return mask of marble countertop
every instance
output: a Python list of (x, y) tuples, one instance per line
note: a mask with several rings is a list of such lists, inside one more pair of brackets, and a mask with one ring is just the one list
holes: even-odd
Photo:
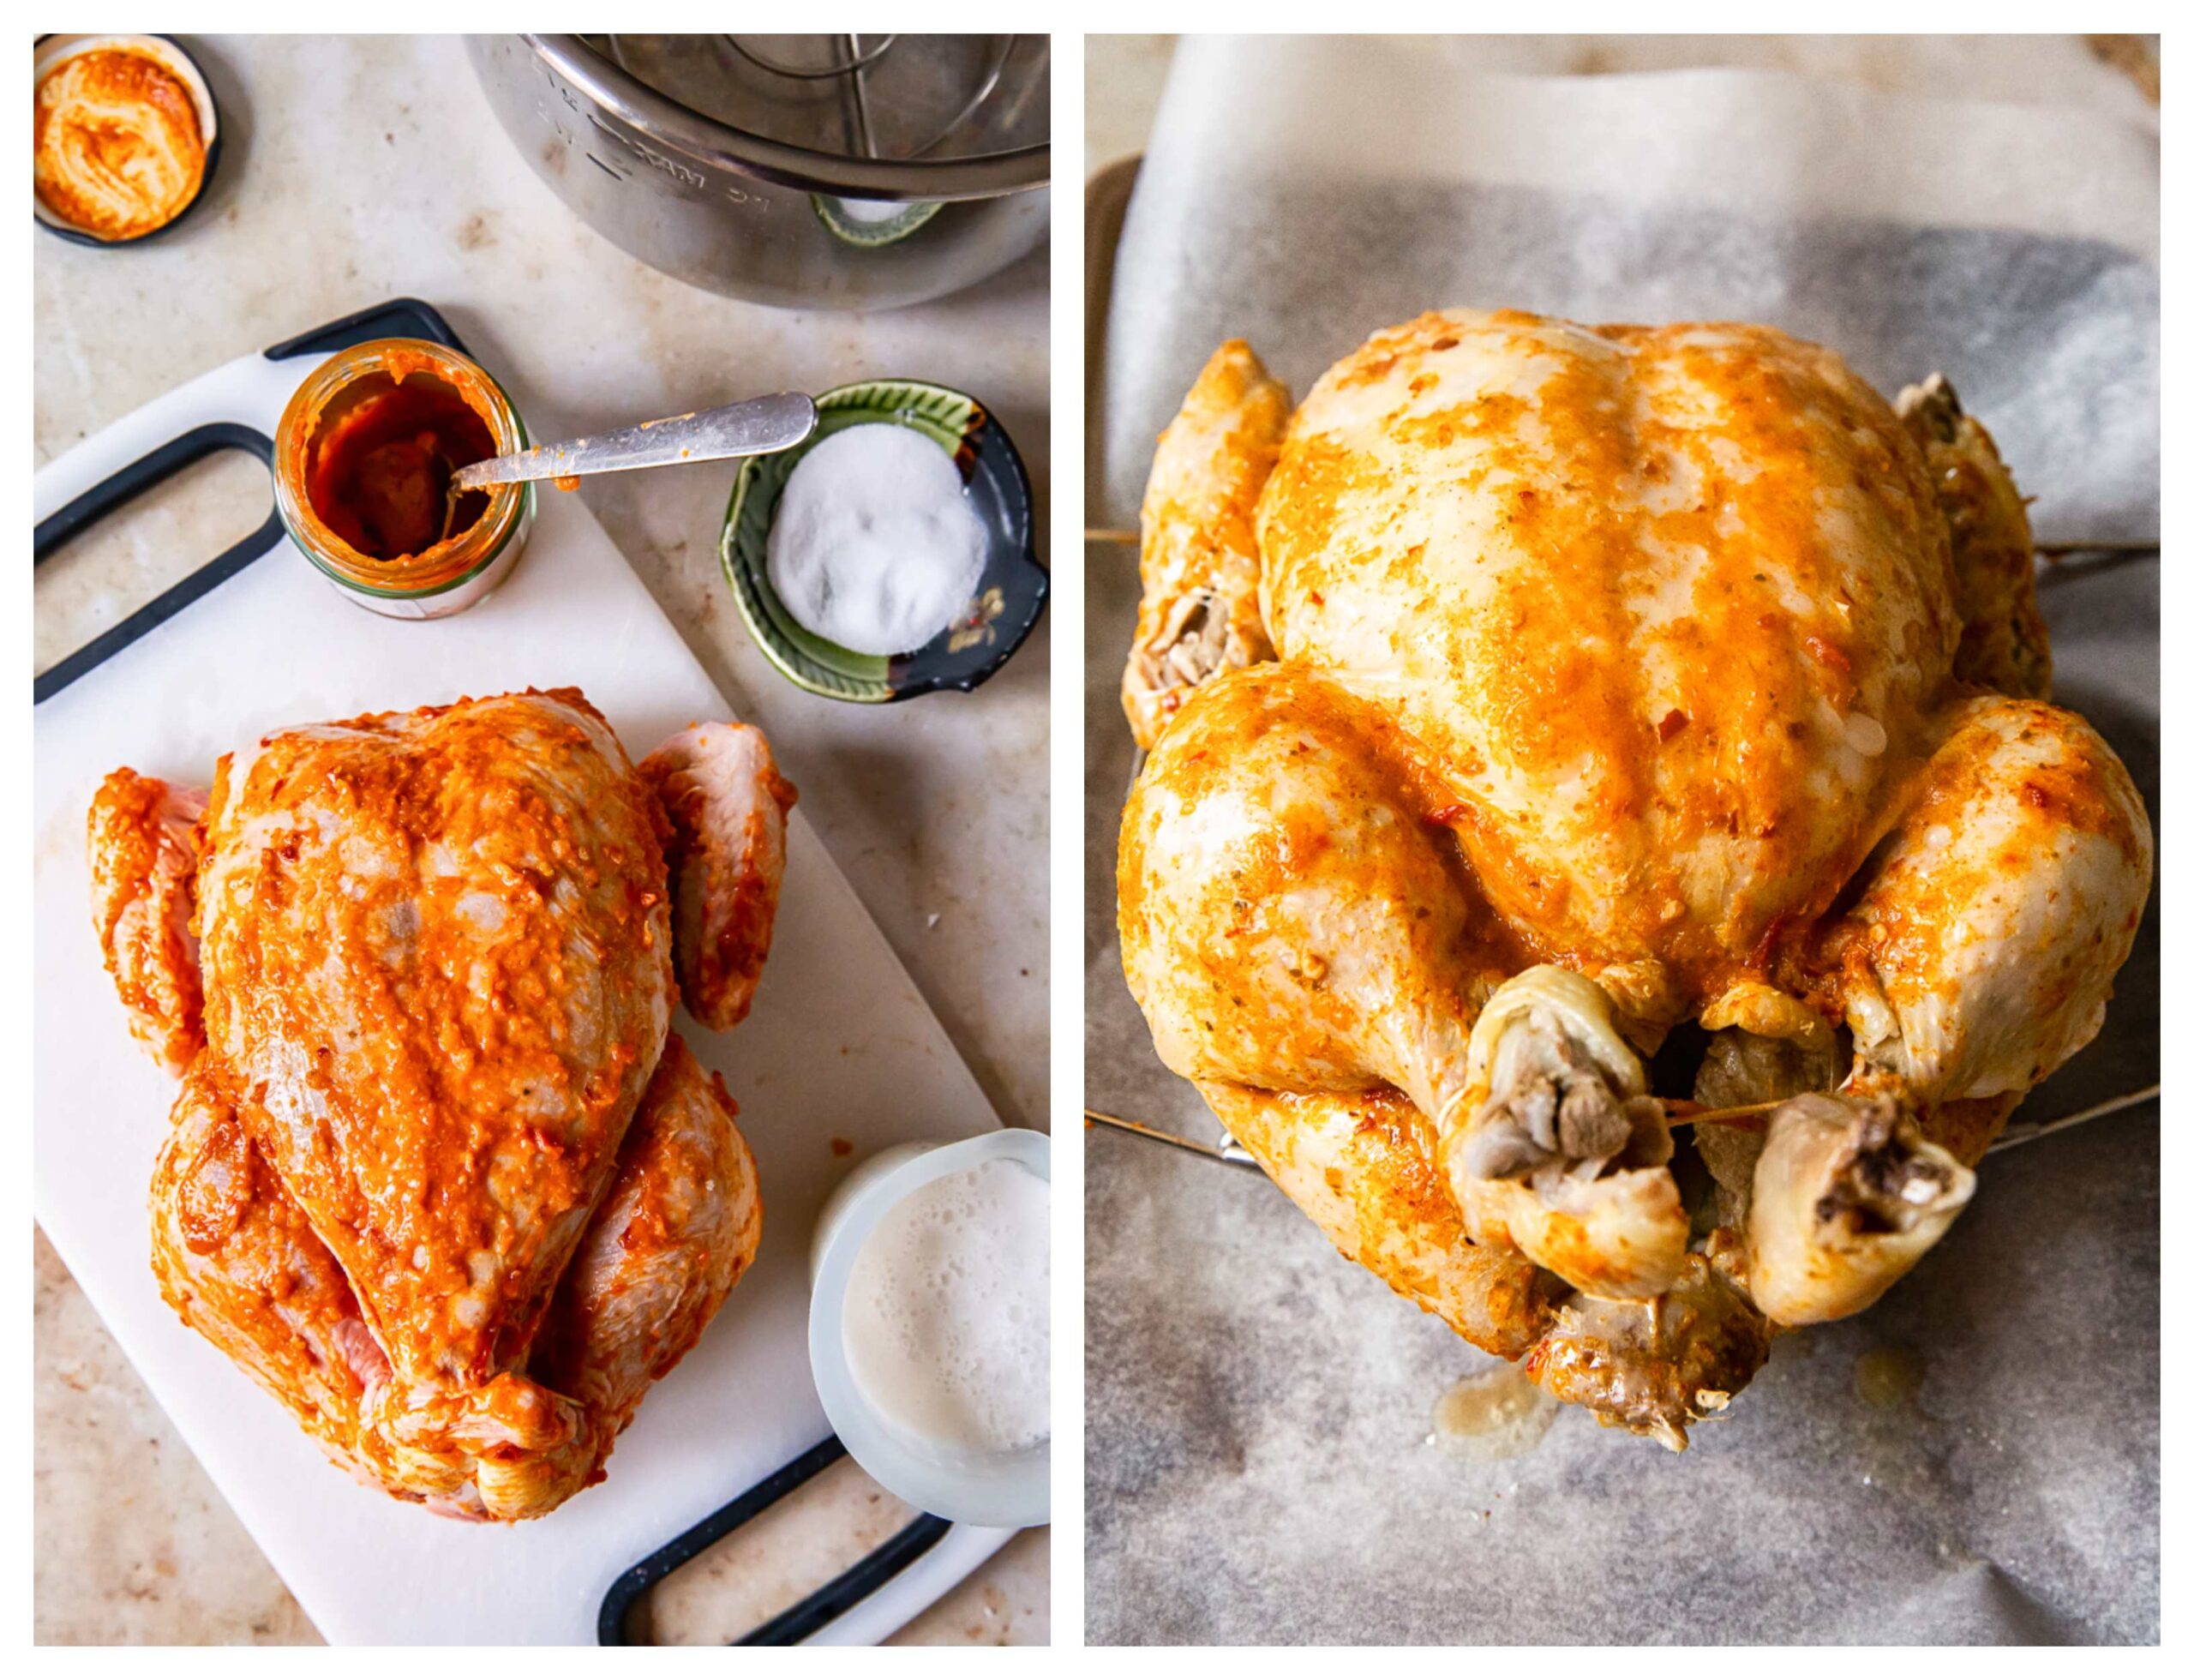
[[(207, 200), (172, 236), (132, 250), (96, 251), (40, 235), (35, 245), (34, 457), (41, 464), (156, 395), (241, 354), (398, 294), (428, 298), (507, 385), (537, 437), (560, 437), (780, 388), (812, 389), (893, 373), (939, 377), (981, 398), (1015, 441), (1031, 471), (1040, 531), (1049, 513), (1048, 254), (1041, 250), (980, 288), (927, 306), (871, 317), (770, 311), (698, 291), (641, 265), (585, 227), (534, 177), (488, 111), (457, 38), (185, 38), (212, 81), (224, 116), (224, 153)], [(734, 467), (714, 464), (590, 481), (579, 491), (742, 717), (763, 725), (798, 776), (806, 811), (1008, 1125), (1047, 1126), (1049, 621), (984, 689), (880, 708), (841, 705), (793, 689), (749, 640), (713, 555)], [(35, 1635), (41, 1642), (298, 1642), (317, 1636), (138, 1381), (41, 1234), (35, 1241)], [(263, 517), (264, 498), (237, 513), (232, 487), (210, 483), (201, 498), (169, 498), (119, 539), (63, 562), (37, 593), (41, 645), (60, 645), (165, 566), (207, 557)], [(1044, 1643), (1049, 1640), (1049, 1531), (1025, 1533), (897, 1637), (906, 1642)], [(830, 1545), (876, 1504), (875, 1487), (853, 1474), (831, 1485), (843, 1519), (791, 1523), (769, 1555), (786, 1603), (840, 1564)]]

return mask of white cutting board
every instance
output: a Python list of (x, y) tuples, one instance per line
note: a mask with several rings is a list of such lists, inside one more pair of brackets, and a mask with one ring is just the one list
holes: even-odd
[[(333, 1642), (595, 1642), (597, 1609), (615, 1576), (828, 1434), (806, 1358), (806, 1248), (819, 1203), (848, 1168), (877, 1149), (911, 1138), (960, 1137), (998, 1125), (989, 1104), (884, 938), (806, 823), (795, 811), (774, 949), (751, 1017), (731, 1035), (709, 1035), (680, 1011), (674, 1026), (734, 1095), (761, 1174), (765, 1234), (756, 1262), (692, 1354), (649, 1394), (608, 1464), (608, 1479), (543, 1520), (511, 1527), (453, 1522), (356, 1485), (327, 1462), (279, 1405), (177, 1319), (159, 1298), (148, 1263), (147, 1185), (176, 1089), (131, 1040), (92, 933), (84, 848), (85, 810), (101, 777), (117, 765), (206, 786), (216, 758), (273, 728), (532, 687), (578, 685), (608, 717), (635, 759), (687, 722), (732, 715), (672, 626), (581, 501), (544, 487), (528, 549), (497, 595), (464, 615), (435, 623), (385, 620), (342, 599), (287, 540), (182, 614), (36, 709), (34, 1214), (96, 1310), (321, 1634)], [(280, 405), (318, 358), (247, 358), (163, 398), (45, 467), (34, 485), (38, 518), (181, 431), (211, 419), (238, 420), (271, 435)], [(902, 1624), (1004, 1542), (1007, 1531), (962, 1527), (814, 1641), (873, 1641)]]

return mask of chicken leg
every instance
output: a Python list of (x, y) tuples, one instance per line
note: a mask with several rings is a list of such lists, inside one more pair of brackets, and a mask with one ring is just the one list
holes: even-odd
[(586, 1231), (526, 1374), (507, 1373), (459, 1397), (400, 1390), (340, 1267), (201, 1071), (188, 1079), (153, 1179), (152, 1253), (164, 1297), (179, 1315), (285, 1405), (333, 1461), (363, 1481), (453, 1516), (512, 1521), (543, 1515), (602, 1474), (602, 1465), (646, 1391), (684, 1357), (752, 1259), (761, 1230), (753, 1167), (728, 1099), (674, 1035), (630, 1131), (610, 1191)]
[(1973, 1192), (1969, 1164), (1987, 1144), (1970, 1126), (1976, 1110), (1999, 1126), (2014, 1103), (2093, 1038), (2137, 928), (2152, 871), (2152, 841), (2144, 813), (2121, 763), (2082, 718), (2039, 702), (1985, 694), (1953, 709), (1901, 822), (1878, 850), (1852, 911), (1821, 939), (1853, 1040), (1855, 1063), (1838, 1095), (1796, 1098), (1774, 1112), (1753, 1179), (1747, 1223), (1747, 1287), (1765, 1312), (1784, 1324), (1841, 1317), (1872, 1304), (1941, 1236)]
[(1126, 807), (1119, 862), (1119, 913), (1125, 974), (1167, 1065), (1186, 1077), (1283, 1090), (1354, 1094), (1396, 1086), (1436, 1124), (1466, 1089), (1470, 1021), (1499, 977), (1498, 965), (1474, 938), (1467, 890), (1430, 830), (1414, 818), (1390, 739), (1346, 693), (1297, 669), (1263, 664), (1213, 680), (1160, 737)]
[[(1499, 989), (1502, 954), (1473, 935), (1471, 891), (1430, 828), (1410, 814), (1428, 803), (1406, 759), (1352, 695), (1306, 673), (1269, 664), (1206, 685), (1158, 742), (1124, 819), (1120, 887), (1124, 964), (1163, 1060), (1188, 1078), (1310, 1094), (1400, 1089), (1432, 1124), (1455, 1197), (1477, 1241), (1514, 1248), (1592, 1294), (1650, 1298), (1671, 1278), (1687, 1240), (1687, 1219), (1666, 1167), (1670, 1139), (1635, 1057), (1615, 1031), (1605, 993), (1576, 974), (1539, 966)], [(1544, 1148), (1520, 1113), (1544, 1097)], [(1558, 1101), (1547, 1070), (1558, 1063)]]
[(1645, 1070), (1616, 1029), (1608, 996), (1596, 983), (1565, 969), (1542, 964), (1526, 970), (1496, 991), (1474, 1024), (1470, 1053), (1470, 1093), (1455, 1124), (1443, 1127), (1441, 1157), (1474, 1239), (1514, 1247), (1589, 1296), (1607, 1299), (1651, 1300), (1674, 1284), (1689, 1243), (1690, 1221), (1668, 1165), (1674, 1146), (1661, 1105), (1648, 1094)]
[(560, 1289), (531, 1367), (550, 1387), (579, 1399), (608, 1438), (624, 1429), (647, 1389), (683, 1359), (751, 1263), (759, 1244), (763, 1217), (753, 1158), (734, 1122), (736, 1106), (674, 1033), (628, 1137), (618, 1179), (592, 1221)]
[(284, 1405), (333, 1461), (361, 1479), (368, 1479), (358, 1450), (361, 1412), (368, 1390), (387, 1381), (388, 1363), (368, 1329), (346, 1275), (251, 1143), (232, 1107), (200, 1070), (193, 1070), (173, 1110), (171, 1127), (158, 1158), (151, 1190), (153, 1267), (164, 1299), (179, 1316)]

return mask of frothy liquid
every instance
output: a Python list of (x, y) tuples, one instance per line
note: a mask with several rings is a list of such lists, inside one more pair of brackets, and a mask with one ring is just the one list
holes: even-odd
[(902, 1433), (934, 1444), (974, 1453), (1007, 1452), (1034, 1445), (1049, 1437), (1049, 1185), (1016, 1161), (992, 1161), (931, 1182), (893, 1208), (862, 1246), (851, 1271), (844, 1324), (844, 1348), (852, 1377), (879, 1413)]

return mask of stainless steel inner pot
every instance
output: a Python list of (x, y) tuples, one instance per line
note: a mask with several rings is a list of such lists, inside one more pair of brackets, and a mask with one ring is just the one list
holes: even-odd
[(1040, 244), (1048, 231), (1049, 51), (1046, 36), (592, 36), (531, 34), (469, 37), (467, 48), (492, 110), (535, 172), (590, 225), (644, 262), (711, 291), (782, 308), (890, 309), (940, 297), (987, 278)]

